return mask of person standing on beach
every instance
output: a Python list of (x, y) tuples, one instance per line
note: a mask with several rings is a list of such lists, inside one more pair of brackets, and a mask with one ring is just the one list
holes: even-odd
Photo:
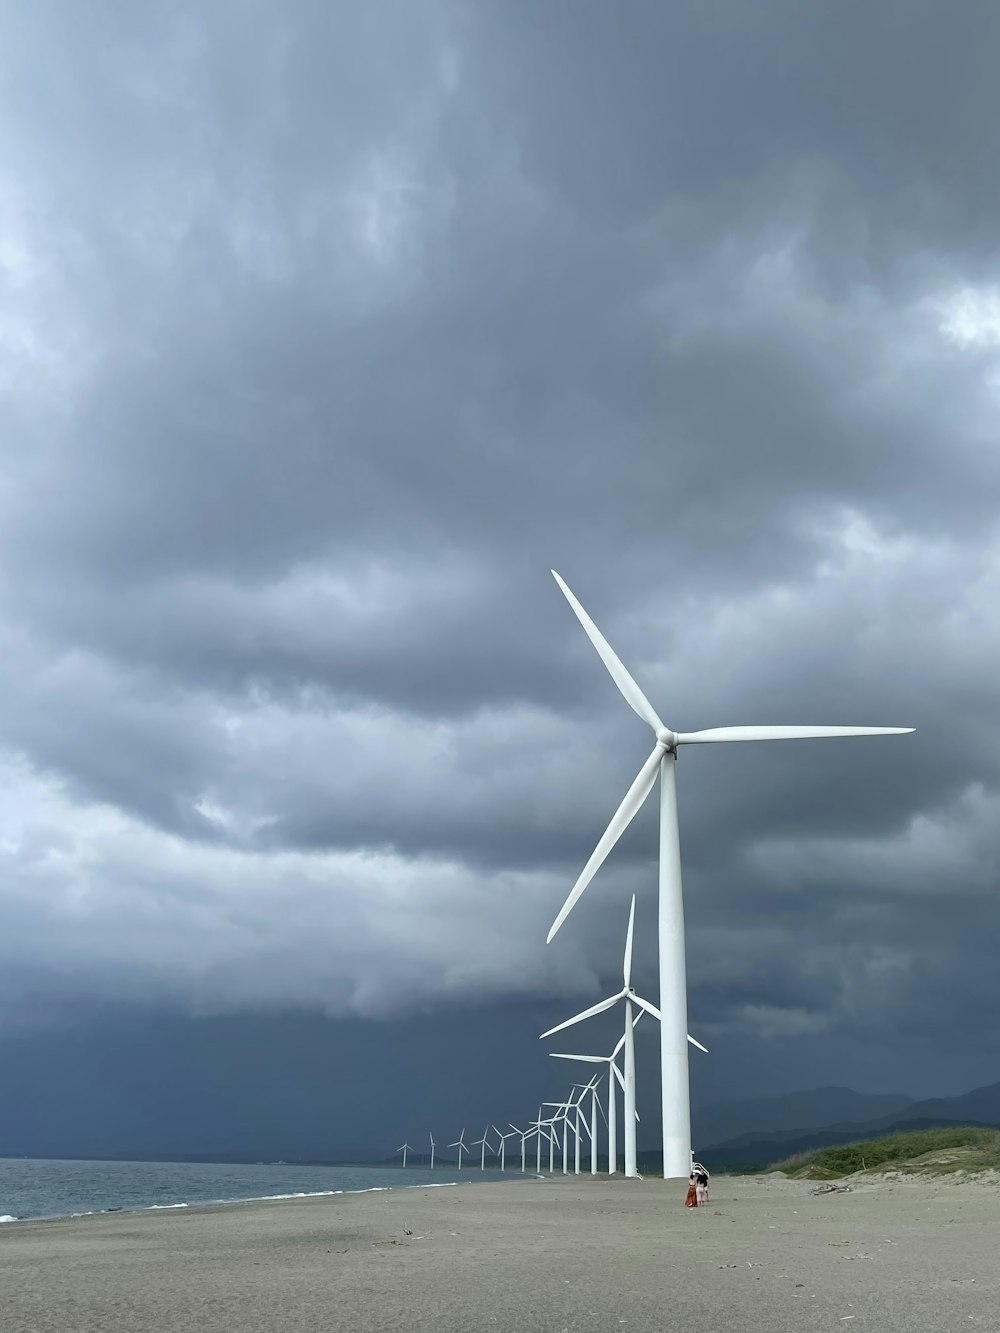
[(685, 1207), (692, 1208), (697, 1207), (698, 1203), (697, 1194), (697, 1185), (693, 1171), (689, 1178), (685, 1202)]
[(695, 1183), (697, 1205), (700, 1206), (708, 1203), (708, 1195), (709, 1177), (707, 1172), (700, 1164), (696, 1164), (693, 1176)]

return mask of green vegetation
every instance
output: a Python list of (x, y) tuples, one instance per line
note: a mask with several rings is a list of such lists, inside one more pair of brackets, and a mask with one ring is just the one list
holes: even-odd
[(891, 1170), (909, 1173), (942, 1174), (950, 1172), (1000, 1169), (1000, 1130), (975, 1127), (949, 1127), (902, 1133), (888, 1137), (828, 1147), (797, 1154), (773, 1165), (770, 1169), (781, 1171), (794, 1178), (823, 1180), (836, 1178), (862, 1171), (875, 1172)]

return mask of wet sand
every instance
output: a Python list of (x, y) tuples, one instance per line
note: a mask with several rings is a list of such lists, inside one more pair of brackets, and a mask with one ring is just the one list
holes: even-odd
[(557, 1177), (532, 1180), (0, 1226), (0, 1328), (6, 1333), (165, 1333), (282, 1333), (286, 1330), (404, 1330), (408, 1333), (659, 1333), (804, 1333), (825, 1328), (880, 1333), (936, 1333), (959, 1329), (1000, 1330), (1000, 1185), (966, 1180), (855, 1183), (853, 1193), (812, 1197), (809, 1182), (767, 1178), (715, 1178), (708, 1207), (685, 1210), (681, 1183)]

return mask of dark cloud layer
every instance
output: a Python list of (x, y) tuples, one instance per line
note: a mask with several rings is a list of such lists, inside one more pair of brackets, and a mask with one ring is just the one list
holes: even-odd
[[(551, 950), (543, 932), (649, 747), (547, 574), (562, 571), (671, 725), (684, 729), (741, 721), (916, 725), (908, 739), (686, 751), (680, 771), (693, 1019), (723, 1052), (822, 1041), (826, 1068), (873, 1083), (870, 1044), (898, 1042), (917, 1071), (948, 1042), (981, 1046), (984, 1082), (996, 1056), (997, 1003), (986, 981), (999, 912), (996, 760), (1000, 463), (996, 445), (1000, 288), (996, 235), (997, 13), (989, 4), (655, 5), (295, 5), (125, 6), (106, 0), (83, 17), (58, 2), (9, 8), (0, 154), (0, 469), (1, 1021), (13, 1027), (111, 1002), (191, 1015), (307, 1008), (337, 1017), (482, 1002), (583, 1001), (613, 982), (629, 892), (652, 926), (655, 828), (645, 811)], [(731, 1055), (734, 1081), (753, 1090), (753, 1059)]]

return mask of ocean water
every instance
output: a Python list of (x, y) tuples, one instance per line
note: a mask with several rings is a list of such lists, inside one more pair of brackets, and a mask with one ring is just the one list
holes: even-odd
[(241, 1164), (174, 1163), (0, 1158), (0, 1222), (72, 1216), (111, 1211), (180, 1208), (203, 1204), (446, 1185), (488, 1180), (523, 1178), (518, 1173), (441, 1166), (432, 1171), (426, 1167), (306, 1166), (277, 1163)]

